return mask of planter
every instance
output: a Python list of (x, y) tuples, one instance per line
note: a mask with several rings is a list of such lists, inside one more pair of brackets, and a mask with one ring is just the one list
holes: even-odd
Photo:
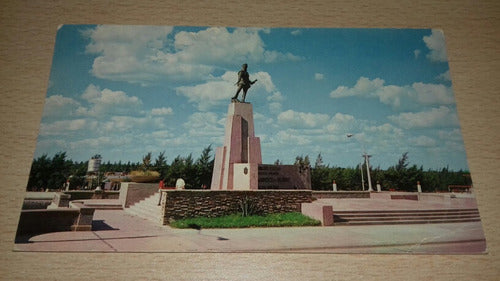
[(158, 182), (159, 180), (159, 176), (153, 175), (129, 175), (129, 177), (132, 182), (141, 183), (147, 183)]

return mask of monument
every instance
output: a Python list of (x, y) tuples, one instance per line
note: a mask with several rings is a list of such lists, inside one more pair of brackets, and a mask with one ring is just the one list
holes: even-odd
[[(250, 81), (248, 72), (246, 71), (248, 66), (244, 64), (241, 71), (238, 74), (238, 88), (236, 94), (231, 100), (228, 109), (226, 120), (224, 146), (216, 148), (215, 155), (211, 186), (211, 190), (246, 190), (269, 189), (311, 189), (310, 176), (310, 172), (308, 167), (305, 168), (293, 165), (268, 165), (262, 164), (262, 156), (261, 151), (260, 138), (255, 136), (253, 116), (253, 108), (251, 103), (245, 102), (247, 91), (257, 80)], [(243, 88), (243, 101), (240, 102), (237, 98)]]
[(248, 103), (233, 102), (229, 104), (226, 122), (224, 146), (217, 148), (215, 154), (214, 168), (212, 178), (211, 189), (232, 190), (232, 189), (253, 190), (258, 189), (258, 165), (262, 163), (260, 140), (254, 133), (253, 111), (252, 104)]

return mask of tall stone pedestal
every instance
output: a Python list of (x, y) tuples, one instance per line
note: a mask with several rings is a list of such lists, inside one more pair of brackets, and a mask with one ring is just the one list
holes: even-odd
[(211, 187), (212, 190), (254, 190), (258, 189), (258, 165), (262, 163), (260, 140), (254, 133), (253, 110), (251, 103), (231, 103), (228, 108), (228, 112), (226, 122), (224, 146), (216, 148), (216, 150)]

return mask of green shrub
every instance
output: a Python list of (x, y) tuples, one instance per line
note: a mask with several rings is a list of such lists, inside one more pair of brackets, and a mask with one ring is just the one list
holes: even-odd
[(243, 217), (239, 214), (235, 214), (221, 217), (211, 218), (201, 217), (178, 220), (171, 223), (170, 226), (177, 228), (192, 228), (192, 225), (196, 225), (202, 228), (239, 228), (262, 227), (275, 227), (298, 226), (316, 226), (321, 225), (321, 222), (308, 217), (298, 212), (291, 212), (293, 213), (271, 214), (265, 216), (251, 215)]

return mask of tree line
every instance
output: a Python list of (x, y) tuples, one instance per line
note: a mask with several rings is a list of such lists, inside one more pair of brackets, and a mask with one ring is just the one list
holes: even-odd
[[(423, 192), (447, 192), (449, 185), (472, 185), (469, 172), (460, 170), (456, 171), (450, 170), (446, 167), (439, 170), (424, 170), (422, 166), (413, 165), (409, 166), (409, 157), (407, 152), (404, 152), (396, 164), (384, 170), (379, 167), (376, 168), (370, 167), (371, 180), (374, 191), (376, 188), (376, 183), (381, 184), (382, 190), (409, 191), (417, 191), (417, 182), (419, 182)], [(364, 190), (368, 189), (367, 175), (366, 170), (366, 163), (359, 167), (351, 168), (331, 167), (323, 165), (321, 154), (319, 154), (313, 167), (311, 167), (311, 181), (314, 190), (332, 190), (333, 181), (335, 181), (339, 190), (362, 190), (362, 180), (366, 181)]]
[[(166, 186), (175, 186), (177, 178), (183, 178), (186, 183), (186, 188), (190, 188), (195, 189), (199, 188), (210, 187), (214, 161), (212, 155), (212, 149), (211, 145), (203, 150), (200, 156), (195, 160), (191, 154), (185, 157), (178, 155), (169, 164), (163, 151), (153, 160), (151, 151), (143, 157), (142, 162), (123, 162), (121, 161), (112, 163), (109, 161), (101, 163), (99, 170), (100, 178), (104, 180), (104, 175), (109, 172), (119, 172), (124, 174), (128, 174), (132, 171), (145, 169), (158, 172), (160, 176), (159, 180), (163, 180)], [(73, 161), (67, 158), (66, 152), (60, 152), (51, 157), (47, 155), (43, 155), (33, 160), (27, 186), (27, 191), (42, 191), (48, 189), (62, 189), (68, 180), (70, 189), (82, 189), (89, 184), (87, 175), (88, 161)]]
[[(179, 155), (168, 163), (164, 152), (159, 153), (154, 159), (152, 153), (148, 153), (143, 157), (142, 162), (102, 162), (98, 174), (103, 175), (108, 172), (119, 172), (127, 174), (135, 170), (145, 169), (155, 171), (159, 173), (166, 186), (174, 186), (177, 178), (183, 178), (188, 189), (210, 188), (214, 160), (212, 147), (208, 146), (204, 149), (199, 157), (195, 159), (191, 154), (184, 157)], [(404, 152), (396, 164), (386, 169), (370, 167), (372, 185), (375, 190), (377, 182), (381, 185), (383, 190), (410, 191), (416, 191), (417, 182), (420, 182), (423, 192), (437, 192), (448, 191), (448, 185), (472, 185), (468, 171), (454, 171), (444, 168), (437, 170), (424, 170), (422, 166), (410, 166), (408, 154)], [(39, 191), (47, 189), (62, 189), (68, 180), (70, 189), (81, 189), (88, 184), (87, 169), (89, 161), (73, 161), (67, 158), (66, 152), (60, 152), (51, 157), (43, 155), (33, 160), (27, 187), (28, 191)], [(364, 191), (368, 187), (365, 164), (360, 167), (332, 167), (324, 164), (320, 153), (312, 166), (308, 156), (297, 156), (294, 164), (303, 167), (309, 167), (311, 171), (311, 184), (313, 190), (332, 190), (332, 184), (335, 180), (339, 190), (362, 190), (362, 172), (365, 184)], [(276, 160), (275, 165), (281, 164), (280, 160)]]

